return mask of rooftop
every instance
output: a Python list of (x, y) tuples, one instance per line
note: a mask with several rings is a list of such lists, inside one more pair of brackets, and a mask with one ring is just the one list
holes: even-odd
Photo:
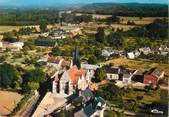
[(51, 113), (58, 108), (65, 104), (66, 100), (65, 98), (59, 98), (54, 96), (51, 92), (47, 92), (45, 96), (41, 102), (38, 106), (34, 113), (33, 113), (32, 117), (40, 117)]

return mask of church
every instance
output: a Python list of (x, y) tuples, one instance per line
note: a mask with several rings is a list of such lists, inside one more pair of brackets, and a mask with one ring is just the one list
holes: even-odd
[(73, 60), (69, 63), (71, 64), (67, 64), (67, 66), (61, 67), (63, 68), (59, 70), (51, 77), (54, 79), (52, 89), (53, 94), (55, 94), (60, 97), (66, 97), (64, 98), (71, 96), (72, 94), (76, 94), (80, 95), (81, 93), (87, 89), (93, 90), (97, 90), (97, 85), (95, 83), (91, 82), (91, 78), (92, 78), (91, 74), (88, 70), (81, 68), (81, 63), (79, 57), (79, 50), (77, 46), (73, 55)]

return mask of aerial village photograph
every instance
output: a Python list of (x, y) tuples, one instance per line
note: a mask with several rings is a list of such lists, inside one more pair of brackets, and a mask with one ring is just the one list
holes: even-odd
[(168, 117), (169, 108), (168, 104), (169, 98), (169, 89), (168, 85), (169, 79), (169, 17), (168, 0), (0, 0), (0, 117)]

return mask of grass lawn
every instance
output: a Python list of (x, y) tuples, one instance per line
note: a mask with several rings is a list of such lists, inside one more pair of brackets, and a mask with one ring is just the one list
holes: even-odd
[(136, 100), (137, 96), (143, 96), (143, 98), (140, 102), (147, 104), (151, 104), (152, 102), (159, 101), (161, 99), (160, 94), (160, 90), (156, 90), (158, 91), (152, 91), (149, 93), (142, 91), (132, 91), (128, 92), (124, 95), (122, 96), (124, 100), (129, 99), (131, 99)]
[(0, 116), (4, 116), (5, 115), (10, 114), (10, 113), (16, 106), (19, 101), (20, 103), (20, 101), (23, 97), (24, 96), (17, 93), (6, 91), (0, 91)]

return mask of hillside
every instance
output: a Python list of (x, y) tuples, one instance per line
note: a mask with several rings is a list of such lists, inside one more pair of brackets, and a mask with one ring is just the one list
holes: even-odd
[(92, 3), (94, 4), (89, 4), (84, 6), (77, 10), (76, 11), (76, 12), (87, 13), (105, 14), (112, 14), (122, 16), (141, 16), (145, 17), (152, 16), (150, 17), (156, 16), (167, 17), (168, 11), (168, 6), (165, 4), (148, 4), (132, 3)]

